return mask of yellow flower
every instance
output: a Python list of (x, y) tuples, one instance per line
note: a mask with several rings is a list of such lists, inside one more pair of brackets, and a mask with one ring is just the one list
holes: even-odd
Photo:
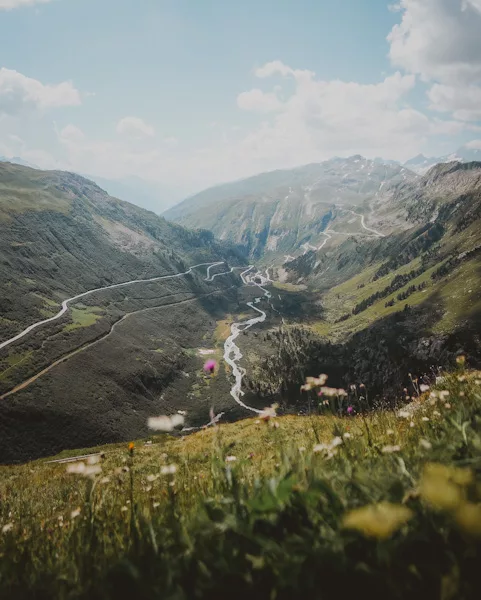
[(398, 530), (413, 517), (412, 511), (404, 506), (387, 502), (383, 502), (378, 504), (366, 506), (349, 512), (343, 519), (343, 528), (356, 530), (368, 537), (373, 537), (379, 539), (387, 539)]
[(419, 491), (422, 499), (436, 509), (440, 510), (451, 511), (457, 509), (463, 501), (464, 497), (464, 492), (463, 488), (471, 483), (473, 479), (473, 474), (471, 470), (452, 467), (435, 463), (428, 463), (425, 467), (421, 481)]
[(455, 519), (459, 527), (467, 534), (473, 537), (481, 538), (481, 504), (477, 504), (466, 502), (459, 506), (455, 514)]

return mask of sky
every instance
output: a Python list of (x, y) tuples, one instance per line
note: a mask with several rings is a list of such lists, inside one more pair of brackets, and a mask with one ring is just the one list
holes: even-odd
[(356, 154), (404, 161), (420, 153), (443, 157), (465, 144), (481, 149), (481, 0), (271, 0), (0, 0), (0, 156), (18, 156), (44, 169), (59, 168), (111, 179), (136, 176), (186, 195), (215, 184), (271, 170)]

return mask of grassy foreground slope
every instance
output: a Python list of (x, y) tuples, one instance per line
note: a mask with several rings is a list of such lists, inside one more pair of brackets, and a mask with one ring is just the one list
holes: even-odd
[(204, 431), (181, 440), (159, 435), (150, 446), (139, 443), (130, 452), (126, 445), (103, 448), (106, 456), (98, 463), (86, 466), (91, 476), (66, 472), (66, 465), (36, 463), (0, 469), (0, 596), (11, 598), (220, 598), (344, 598), (358, 596), (374, 599), (397, 598), (449, 599), (479, 598), (481, 583), (478, 563), (481, 546), (481, 373), (465, 373), (461, 364), (458, 372), (438, 383), (438, 387), (417, 398), (399, 413), (387, 412), (347, 416), (348, 410), (302, 418), (286, 417), (265, 422), (253, 419)]

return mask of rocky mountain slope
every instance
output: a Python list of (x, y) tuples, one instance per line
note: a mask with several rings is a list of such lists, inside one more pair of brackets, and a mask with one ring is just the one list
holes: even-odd
[[(365, 159), (359, 155), (345, 159), (336, 158), (322, 163), (309, 165), (295, 169), (269, 173), (205, 191), (187, 200), (165, 213), (166, 217), (189, 227), (210, 229), (217, 237), (244, 246), (251, 256), (257, 259), (265, 254), (291, 254), (296, 251), (318, 246), (327, 240), (326, 231), (335, 231), (335, 235), (356, 234), (364, 235), (379, 235), (365, 227), (363, 215), (366, 211), (365, 202), (371, 198), (382, 196), (394, 186), (416, 180), (417, 176), (404, 167)], [(337, 244), (337, 236), (330, 244)]]
[(466, 162), (481, 161), (481, 149), (471, 148), (467, 146), (462, 146), (454, 153), (440, 157), (427, 157), (422, 154), (420, 154), (404, 163), (404, 166), (417, 173), (417, 174), (424, 175), (433, 167), (440, 163), (457, 162)]

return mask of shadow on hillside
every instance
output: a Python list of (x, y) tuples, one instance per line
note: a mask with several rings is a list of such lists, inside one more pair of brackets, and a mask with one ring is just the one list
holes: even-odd
[(453, 332), (446, 334), (433, 333), (433, 328), (441, 319), (444, 309), (444, 303), (441, 295), (434, 295), (417, 307), (410, 307), (386, 317), (354, 335), (344, 343), (333, 343), (320, 339), (304, 328), (293, 329), (289, 335), (280, 333), (273, 337), (270, 355), (263, 358), (260, 367), (261, 376), (255, 381), (249, 381), (249, 388), (254, 395), (263, 395), (266, 402), (277, 400), (297, 408), (306, 403), (306, 395), (301, 395), (299, 389), (306, 375), (316, 376), (320, 373), (329, 374), (329, 386), (349, 388), (351, 384), (365, 384), (371, 405), (379, 401), (392, 404), (404, 397), (404, 388), (412, 389), (409, 374), (414, 377), (425, 376), (432, 379), (439, 369), (454, 367), (456, 355), (465, 354), (469, 365), (475, 368), (481, 368), (481, 310), (472, 314)]

